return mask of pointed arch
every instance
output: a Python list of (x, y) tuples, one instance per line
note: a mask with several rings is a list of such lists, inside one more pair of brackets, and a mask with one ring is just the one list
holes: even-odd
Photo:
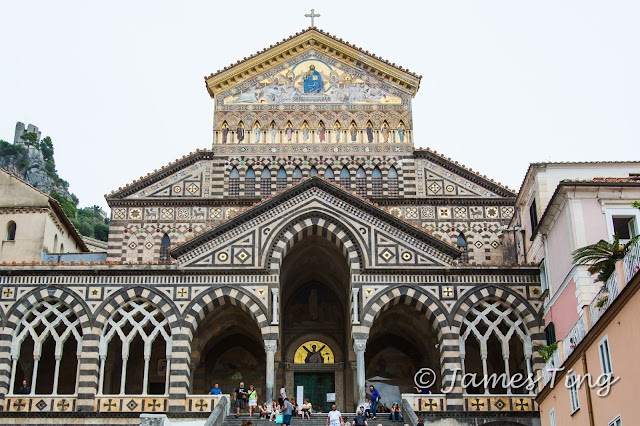
[(372, 172), (372, 197), (382, 197), (383, 193), (382, 175), (381, 171), (378, 166), (375, 166)]
[(350, 172), (346, 165), (344, 165), (340, 173), (340, 185), (347, 189), (351, 189), (351, 177)]
[(276, 187), (277, 191), (280, 191), (286, 189), (287, 183), (287, 173), (284, 167), (285, 166), (281, 166), (278, 171), (277, 174)]
[(318, 172), (315, 166), (312, 166), (309, 171), (309, 176), (317, 176), (318, 174)]
[(398, 183), (398, 174), (396, 168), (393, 166), (391, 166), (388, 171), (387, 175), (388, 191), (388, 196), (395, 198), (399, 196)]
[(268, 166), (265, 166), (261, 174), (260, 189), (261, 194), (260, 194), (263, 198), (271, 194), (271, 176), (272, 178), (271, 172)]
[(333, 168), (332, 170), (331, 166), (327, 166), (324, 173), (324, 178), (328, 180), (333, 181), (335, 176), (334, 175)]
[(239, 192), (240, 174), (237, 168), (234, 165), (229, 174), (228, 196), (236, 198), (239, 196)]
[(458, 260), (462, 263), (468, 263), (468, 248), (467, 239), (463, 232), (460, 232), (457, 237), (456, 241), (456, 245), (461, 251), (462, 252)]
[(245, 174), (244, 195), (247, 197), (255, 197), (255, 172), (251, 166), (249, 166), (246, 171)]
[(357, 195), (364, 196), (362, 197), (366, 196), (366, 173), (363, 167), (361, 166), (357, 169), (356, 174), (356, 191)]
[(296, 166), (292, 174), (293, 182), (295, 183), (302, 179), (302, 172), (299, 166)]
[(170, 259), (169, 248), (171, 245), (171, 240), (168, 234), (166, 232), (161, 239), (160, 250), (160, 259), (158, 259), (162, 262), (168, 262)]

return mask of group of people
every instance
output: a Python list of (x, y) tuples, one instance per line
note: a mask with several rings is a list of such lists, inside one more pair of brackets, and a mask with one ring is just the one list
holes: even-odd
[[(293, 416), (300, 416), (309, 419), (313, 406), (307, 397), (299, 407), (294, 398), (287, 397), (285, 384), (280, 388), (278, 400), (273, 402), (270, 406), (265, 402), (258, 406), (258, 394), (253, 384), (246, 389), (244, 382), (240, 382), (239, 387), (234, 390), (234, 405), (236, 410), (235, 417), (239, 417), (242, 410), (249, 407), (249, 416), (252, 417), (255, 411), (259, 419), (262, 418), (289, 426)], [(328, 413), (326, 426), (368, 426), (367, 419), (376, 419), (381, 396), (379, 392), (372, 384), (369, 388), (369, 398), (365, 399), (365, 404), (359, 407), (352, 422), (346, 421), (340, 412), (336, 409), (336, 405), (332, 405), (332, 410)], [(401, 408), (396, 401), (389, 410), (391, 422), (402, 421)], [(220, 395), (222, 391), (217, 382), (210, 390), (209, 395)]]

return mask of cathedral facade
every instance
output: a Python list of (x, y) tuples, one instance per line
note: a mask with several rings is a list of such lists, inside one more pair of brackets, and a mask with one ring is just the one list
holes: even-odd
[[(204, 78), (214, 104), (212, 148), (194, 152), (107, 195), (111, 216), (107, 261), (0, 266), (0, 392), (4, 411), (14, 413), (117, 413), (210, 411), (218, 398), (206, 395), (215, 382), (228, 394), (241, 381), (255, 385), (260, 401), (270, 401), (284, 384), (291, 394), (310, 398), (317, 410), (325, 410), (334, 401), (345, 412), (365, 400), (368, 383), (381, 383), (401, 394), (415, 394), (417, 372), (433, 370), (429, 397), (407, 397), (417, 413), (468, 413), (479, 418), (494, 413), (530, 420), (536, 413), (535, 392), (508, 384), (467, 386), (461, 379), (463, 373), (536, 376), (543, 363), (536, 350), (544, 344), (539, 267), (519, 264), (515, 251), (520, 234), (508, 226), (514, 212), (515, 192), (433, 151), (414, 148), (422, 141), (413, 131), (412, 102), (422, 77), (313, 27)], [(23, 380), (31, 388), (22, 393)]]

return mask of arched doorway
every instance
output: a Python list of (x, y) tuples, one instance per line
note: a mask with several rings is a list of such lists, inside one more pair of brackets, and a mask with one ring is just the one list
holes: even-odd
[(324, 237), (310, 233), (291, 248), (283, 260), (280, 277), (281, 295), (281, 314), (280, 335), (284, 369), (277, 373), (284, 382), (276, 383), (277, 389), (283, 383), (287, 384), (288, 397), (309, 398), (316, 409), (326, 412), (335, 401), (343, 410), (346, 406), (347, 386), (353, 386), (344, 368), (349, 346), (350, 275), (348, 261), (335, 244)]
[(439, 339), (432, 321), (414, 307), (403, 303), (398, 303), (383, 311), (374, 321), (371, 328), (365, 354), (365, 371), (367, 382), (378, 388), (385, 397), (382, 405), (400, 402), (400, 394), (405, 393), (415, 393), (414, 377), (417, 372), (428, 367), (435, 372), (434, 385), (429, 389), (433, 393), (439, 393), (441, 381)]
[(257, 391), (259, 400), (263, 401), (266, 396), (265, 376), (266, 360), (263, 339), (259, 328), (254, 318), (239, 307), (232, 305), (225, 305), (211, 311), (200, 323), (192, 345), (192, 362), (195, 366), (192, 375), (192, 388), (191, 393), (197, 395), (207, 394), (216, 382), (224, 393), (232, 394), (242, 380), (248, 388), (252, 383)]

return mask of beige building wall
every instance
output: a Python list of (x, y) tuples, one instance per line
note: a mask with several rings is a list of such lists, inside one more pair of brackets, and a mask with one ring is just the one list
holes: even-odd
[[(636, 425), (640, 416), (640, 406), (637, 399), (640, 394), (640, 368), (638, 368), (638, 355), (640, 351), (640, 328), (637, 324), (640, 310), (640, 295), (637, 291), (640, 286), (640, 276), (636, 276), (628, 285), (634, 287), (628, 289), (633, 293), (628, 300), (601, 330), (597, 328), (584, 339), (585, 347), (579, 346), (576, 350), (578, 357), (570, 357), (571, 363), (565, 365), (567, 371), (572, 369), (581, 376), (584, 372), (582, 357), (584, 353), (588, 372), (592, 375), (594, 383), (602, 374), (602, 370), (598, 345), (606, 337), (609, 343), (613, 375), (618, 381), (612, 385), (608, 396), (598, 396), (597, 391), (603, 387), (596, 387), (590, 390), (592, 403), (594, 424), (606, 426), (620, 414), (623, 425)], [(556, 426), (589, 425), (587, 387), (583, 385), (578, 391), (580, 408), (572, 415), (569, 391), (565, 386), (566, 374), (559, 374), (555, 387), (547, 394), (541, 393), (540, 405), (542, 426), (550, 426), (550, 410), (555, 410)], [(616, 309), (615, 303), (609, 309)]]

